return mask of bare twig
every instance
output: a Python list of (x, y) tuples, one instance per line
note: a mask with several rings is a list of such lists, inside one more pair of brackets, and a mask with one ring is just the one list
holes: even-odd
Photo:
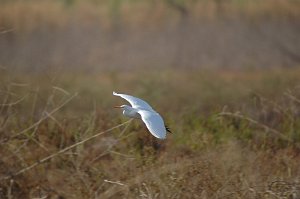
[(14, 181), (11, 179), (10, 182), (10, 184), (7, 191), (7, 198), (9, 199), (13, 199), (12, 194), (12, 189)]
[(133, 185), (140, 184), (145, 180), (152, 180), (156, 178), (157, 176), (158, 175), (172, 171), (179, 170), (177, 169), (183, 168), (187, 168), (192, 165), (195, 165), (195, 161), (196, 160), (192, 159), (184, 162), (172, 163), (164, 165), (161, 167), (159, 173), (157, 173), (157, 168), (149, 169), (149, 170), (142, 173), (137, 173), (133, 178), (129, 179), (124, 183), (127, 186), (113, 186), (102, 193), (101, 194), (98, 198), (111, 198), (116, 194), (127, 189), (129, 188), (127, 187), (132, 187)]
[(11, 176), (6, 176), (0, 179), (0, 180), (4, 180), (11, 179), (11, 178), (19, 175), (26, 172), (39, 165), (46, 162), (47, 161), (61, 154), (65, 153), (65, 152), (74, 148), (77, 146), (82, 144), (105, 133), (106, 133), (120, 127), (126, 124), (131, 122), (133, 120), (131, 119), (123, 123), (106, 130), (98, 133), (88, 138), (76, 143), (61, 150), (42, 159), (34, 163), (29, 166), (18, 171)]
[(0, 106), (13, 106), (18, 104), (25, 99), (28, 95), (28, 94), (24, 96), (20, 99), (14, 102), (10, 103), (8, 103), (0, 104)]
[(125, 154), (115, 151), (111, 150), (110, 149), (109, 153), (118, 155), (124, 157), (132, 159), (136, 158), (135, 157)]
[(1, 29), (0, 34), (2, 34), (8, 33), (14, 31), (14, 29), (12, 27), (11, 29), (2, 30)]
[(23, 130), (19, 133), (11, 137), (12, 138), (18, 137), (19, 136), (25, 133), (29, 130), (36, 127), (37, 126), (43, 121), (47, 119), (48, 117), (52, 115), (59, 110), (64, 106), (69, 103), (72, 99), (78, 95), (78, 93), (76, 93), (73, 95), (63, 103), (61, 105), (54, 109), (49, 113), (45, 116), (43, 117), (38, 121), (27, 128)]
[(107, 149), (91, 161), (91, 164), (98, 160), (98, 159), (111, 152), (111, 150), (122, 138), (122, 136), (126, 131), (129, 125), (127, 125), (122, 131), (119, 135), (118, 138), (115, 143), (109, 146), (108, 147)]
[(222, 112), (217, 115), (222, 116), (229, 116), (245, 120), (253, 124), (266, 130), (266, 132), (270, 132), (277, 135), (278, 136), (282, 139), (288, 141), (288, 142), (292, 142), (292, 139), (291, 139), (282, 133), (274, 129), (251, 118), (244, 115), (232, 113), (230, 112)]
[(52, 88), (61, 92), (65, 94), (65, 95), (69, 95), (71, 94), (64, 89), (56, 86), (53, 86)]
[(287, 93), (284, 93), (284, 95), (291, 99), (291, 100), (296, 102), (300, 104), (300, 99), (299, 99), (294, 96), (289, 92), (285, 92)]
[(63, 129), (63, 126), (54, 116), (50, 115), (46, 110), (45, 113), (48, 117), (54, 121), (54, 123), (56, 123), (60, 129)]
[(282, 113), (290, 119), (291, 119), (291, 115), (287, 113), (287, 110), (286, 110), (274, 101), (266, 98), (261, 95), (257, 93), (254, 94), (258, 97), (259, 97), (259, 98), (262, 102), (266, 102), (266, 103), (271, 105), (272, 106), (278, 111)]
[(126, 185), (124, 184), (119, 181), (114, 181), (106, 180), (105, 178), (104, 182), (111, 183), (112, 184), (116, 184), (122, 186)]
[[(10, 96), (10, 91), (11, 93), (10, 89), (11, 89), (10, 85), (9, 85), (6, 92), (7, 94), (3, 100), (3, 103), (1, 104), (7, 104)], [(4, 107), (6, 106), (0, 106), (1, 108), (0, 109), (0, 113), (1, 113), (6, 109)]]
[(14, 97), (19, 96), (17, 94), (10, 91), (8, 91), (0, 90), (0, 93), (7, 94), (7, 95), (16, 96)]
[(31, 113), (31, 119), (33, 122), (34, 114), (37, 102), (39, 90), (39, 87), (37, 87), (37, 89), (33, 92), (35, 93), (34, 97), (33, 102)]

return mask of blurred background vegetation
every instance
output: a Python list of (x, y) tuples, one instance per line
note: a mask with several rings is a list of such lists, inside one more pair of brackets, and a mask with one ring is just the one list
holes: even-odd
[(131, 0), (88, 0), (84, 1), (74, 0), (45, 0), (41, 1), (31, 0), (27, 1), (17, 0), (1, 0), (0, 13), (0, 31), (6, 32), (0, 36), (0, 63), (11, 68), (29, 71), (43, 71), (53, 69), (76, 69), (90, 71), (105, 69), (165, 68), (243, 68), (296, 67), (300, 62), (299, 54), (299, 36), (300, 32), (299, 27), (300, 4), (299, 0), (159, 0), (143, 0), (139, 1)]
[[(300, 33), (300, 0), (80, 0), (0, 0), (0, 198), (223, 198), (300, 198)], [(162, 115), (174, 134), (168, 134), (166, 140), (160, 141), (151, 136), (140, 121), (132, 121), (129, 126), (117, 128), (45, 161), (41, 160), (79, 142), (128, 120), (111, 107), (127, 103), (111, 95), (113, 91), (130, 94), (146, 100)]]

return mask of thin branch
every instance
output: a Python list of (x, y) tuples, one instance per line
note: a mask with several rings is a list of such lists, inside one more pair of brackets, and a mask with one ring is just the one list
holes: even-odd
[(264, 129), (268, 132), (270, 132), (277, 135), (277, 136), (282, 137), (280, 138), (289, 142), (293, 142), (292, 139), (291, 139), (282, 133), (274, 129), (251, 118), (246, 116), (229, 112), (222, 112), (217, 115), (222, 116), (229, 116), (245, 120), (251, 123)]
[(109, 153), (115, 154), (120, 156), (132, 159), (135, 159), (135, 157), (125, 154), (115, 151), (111, 150), (110, 149)]
[(60, 129), (63, 129), (63, 125), (59, 123), (61, 122), (57, 121), (57, 119), (46, 111), (45, 112), (45, 113), (48, 117), (54, 121), (54, 123), (56, 123)]
[(125, 125), (126, 124), (131, 122), (132, 120), (131, 118), (130, 120), (106, 130), (98, 133), (88, 138), (76, 143), (61, 150), (42, 159), (34, 163), (29, 166), (18, 171), (12, 175), (10, 176), (6, 176), (0, 179), (1, 180), (6, 180), (19, 175), (26, 172), (47, 161), (61, 154), (65, 153), (65, 152), (74, 148), (77, 146), (82, 144), (105, 133), (106, 133), (120, 127)]
[(69, 95), (71, 94), (64, 89), (56, 86), (53, 86), (52, 88), (61, 92), (65, 94), (65, 95)]
[(28, 94), (24, 96), (20, 99), (14, 102), (10, 103), (8, 103), (0, 104), (0, 106), (13, 106), (18, 104), (25, 99), (28, 95)]
[(105, 178), (104, 182), (111, 183), (112, 184), (116, 184), (122, 186), (126, 185), (124, 184), (119, 181), (114, 181), (106, 180)]
[(14, 29), (12, 27), (11, 29), (2, 30), (1, 29), (0, 34), (2, 34), (8, 33), (14, 31)]
[[(98, 198), (111, 198), (120, 192), (123, 191), (129, 187), (132, 187), (133, 185), (140, 184), (144, 181), (147, 180), (152, 180), (156, 178), (157, 176), (157, 168), (155, 167), (153, 168), (141, 173), (136, 173), (136, 174), (133, 178), (126, 180), (125, 185), (127, 186), (113, 186), (102, 193), (101, 194)], [(167, 173), (171, 171), (175, 171), (183, 168), (187, 168), (191, 166), (196, 164), (196, 159), (192, 158), (183, 162), (179, 162), (166, 164), (160, 167), (160, 170), (159, 175), (162, 174)]]
[(91, 161), (90, 164), (94, 163), (96, 161), (100, 158), (104, 156), (105, 155), (110, 153), (112, 148), (121, 140), (123, 135), (126, 131), (129, 125), (125, 126), (125, 127), (119, 135), (117, 140), (116, 141), (116, 142), (109, 146), (108, 147), (107, 149)]
[(33, 121), (34, 115), (35, 110), (37, 102), (39, 90), (39, 87), (37, 87), (37, 88), (34, 92), (35, 95), (34, 96), (32, 108), (31, 113), (31, 121)]
[(16, 96), (14, 97), (19, 96), (17, 94), (9, 91), (0, 90), (0, 93), (7, 94), (7, 95)]
[(48, 117), (52, 115), (59, 110), (64, 106), (69, 103), (72, 99), (78, 95), (78, 93), (76, 93), (73, 95), (63, 103), (59, 106), (53, 110), (45, 116), (40, 119), (40, 120), (33, 124), (29, 127), (25, 129), (19, 133), (11, 137), (12, 138), (18, 137), (18, 136), (23, 134), (27, 132), (27, 131), (32, 129), (33, 128), (34, 128), (39, 125), (42, 121), (46, 120)]
[(284, 93), (284, 95), (291, 99), (291, 100), (300, 104), (300, 99), (299, 99), (294, 96), (289, 92), (285, 92), (287, 93)]

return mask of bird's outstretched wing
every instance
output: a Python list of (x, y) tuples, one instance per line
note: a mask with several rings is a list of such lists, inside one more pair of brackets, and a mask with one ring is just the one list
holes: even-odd
[(113, 95), (118, 96), (126, 100), (130, 103), (133, 108), (141, 109), (145, 110), (154, 111), (150, 105), (146, 102), (140, 99), (129, 95), (123, 94), (119, 94), (115, 92), (113, 92)]
[(165, 139), (166, 137), (166, 130), (163, 119), (162, 118), (158, 113), (150, 111), (144, 110), (139, 110), (138, 112), (141, 116), (141, 118), (146, 125), (151, 134), (157, 138), (161, 139)]

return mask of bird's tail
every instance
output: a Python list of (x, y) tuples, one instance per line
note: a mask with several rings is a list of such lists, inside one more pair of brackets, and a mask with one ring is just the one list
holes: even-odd
[(168, 126), (165, 126), (167, 132), (172, 133), (172, 132)]

